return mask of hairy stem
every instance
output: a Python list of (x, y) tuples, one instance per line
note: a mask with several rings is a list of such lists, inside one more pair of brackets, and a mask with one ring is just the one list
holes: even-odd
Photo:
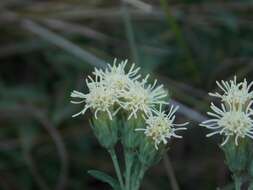
[(131, 172), (133, 161), (133, 156), (131, 152), (127, 150), (125, 152), (125, 158), (126, 174), (126, 190), (132, 190), (130, 189), (131, 179)]
[(111, 149), (107, 151), (109, 152), (109, 153), (113, 162), (113, 163), (116, 173), (118, 179), (120, 184), (121, 190), (124, 190), (125, 189), (124, 186), (123, 180), (121, 172), (119, 165), (119, 163), (114, 149)]
[(147, 169), (147, 167), (143, 165), (142, 165), (140, 169), (139, 174), (137, 177), (137, 180), (135, 186), (133, 190), (139, 190), (141, 183), (142, 180), (144, 176)]

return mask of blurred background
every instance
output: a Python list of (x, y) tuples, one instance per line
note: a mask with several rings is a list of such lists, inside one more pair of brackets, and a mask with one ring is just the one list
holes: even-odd
[(99, 169), (114, 175), (110, 159), (105, 150), (99, 146), (90, 128), (87, 115), (72, 119), (71, 115), (78, 112), (81, 107), (70, 104), (70, 92), (74, 89), (85, 92), (84, 80), (94, 67), (103, 67), (104, 63), (112, 62), (115, 56), (120, 60), (126, 58), (142, 67), (143, 74), (150, 73), (167, 87), (170, 93), (172, 103), (181, 107), (178, 113), (178, 121), (192, 121), (182, 140), (173, 140), (167, 157), (147, 173), (142, 187), (146, 190), (186, 190), (193, 189), (197, 190), (232, 189), (230, 174), (225, 166), (223, 154), (217, 145), (221, 140), (215, 137), (207, 139), (205, 135), (208, 131), (198, 126), (199, 122), (203, 121), (211, 100), (206, 93), (216, 89), (215, 80), (230, 79), (236, 74), (241, 81), (245, 77), (249, 80), (253, 80), (253, 5), (252, 1), (199, 0), (75, 0), (0, 0), (0, 7), (0, 190), (62, 190), (66, 189), (75, 190), (106, 190), (111, 188), (89, 176), (86, 170)]

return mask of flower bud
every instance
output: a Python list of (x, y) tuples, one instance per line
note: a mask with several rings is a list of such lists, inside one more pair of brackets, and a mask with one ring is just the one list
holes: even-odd
[(158, 150), (155, 147), (153, 142), (150, 138), (146, 137), (143, 135), (140, 146), (138, 157), (140, 162), (144, 165), (148, 167), (149, 167), (156, 164), (161, 160), (163, 156), (166, 151), (166, 150), (165, 146), (161, 144)]
[(145, 124), (142, 118), (140, 117), (139, 117), (136, 119), (132, 118), (128, 120), (124, 123), (124, 126), (122, 130), (122, 143), (123, 145), (126, 149), (134, 151), (136, 149), (137, 149), (141, 141), (140, 134), (135, 131), (136, 128), (141, 127)]
[(228, 166), (231, 172), (236, 173), (241, 173), (245, 171), (246, 171), (249, 158), (250, 151), (252, 151), (249, 148), (249, 141), (248, 143), (247, 139), (241, 139), (240, 145), (236, 146), (233, 139), (231, 139), (223, 146), (221, 146), (221, 147), (225, 154), (226, 159), (226, 163)]
[(118, 127), (118, 121), (116, 118), (112, 120), (109, 117), (106, 113), (102, 112), (101, 113), (97, 119), (93, 118), (92, 123), (91, 125), (94, 133), (98, 140), (101, 145), (102, 146), (107, 149), (110, 149), (114, 147), (118, 141), (118, 136), (119, 132)]

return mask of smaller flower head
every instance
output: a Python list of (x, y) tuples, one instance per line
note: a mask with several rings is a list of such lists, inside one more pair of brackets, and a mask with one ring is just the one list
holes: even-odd
[(163, 85), (156, 86), (157, 80), (155, 80), (153, 84), (147, 84), (147, 80), (149, 76), (148, 74), (145, 79), (144, 78), (141, 82), (137, 81), (134, 81), (128, 90), (122, 94), (122, 101), (120, 101), (121, 106), (126, 110), (130, 112), (129, 119), (133, 116), (136, 118), (139, 111), (148, 114), (155, 110), (155, 107), (160, 104), (169, 104), (164, 100), (167, 96), (167, 92), (164, 90)]
[(100, 78), (101, 78), (101, 80), (106, 87), (111, 90), (118, 94), (118, 93), (127, 89), (128, 89), (131, 83), (141, 77), (141, 75), (138, 75), (138, 70), (139, 72), (140, 68), (135, 68), (135, 64), (132, 64), (132, 65), (128, 71), (126, 71), (126, 67), (128, 60), (122, 61), (121, 63), (117, 64), (117, 59), (114, 59), (114, 61), (112, 65), (108, 64), (106, 69), (105, 70), (99, 69), (94, 69), (96, 70), (92, 73), (96, 76)]
[(84, 114), (89, 108), (94, 111), (95, 117), (96, 119), (97, 117), (97, 113), (100, 111), (107, 112), (110, 119), (112, 119), (112, 117), (113, 113), (111, 112), (113, 109), (114, 104), (117, 102), (117, 98), (114, 93), (110, 90), (109, 90), (98, 82), (87, 82), (87, 85), (89, 89), (89, 93), (85, 94), (82, 93), (77, 91), (73, 91), (71, 94), (72, 99), (73, 98), (78, 98), (82, 100), (78, 101), (72, 101), (70, 102), (76, 104), (85, 103), (85, 105), (82, 111), (72, 116), (75, 117), (81, 114)]
[(248, 86), (248, 83), (246, 79), (245, 78), (243, 82), (237, 82), (236, 76), (234, 76), (234, 79), (229, 81), (223, 81), (222, 79), (221, 83), (217, 81), (216, 82), (218, 86), (222, 91), (222, 93), (221, 94), (216, 92), (217, 93), (209, 93), (209, 95), (216, 97), (221, 98), (222, 102), (226, 103), (227, 104), (231, 104), (238, 107), (243, 106), (245, 106), (250, 101), (253, 96), (253, 92), (249, 90), (252, 87), (253, 83), (252, 81)]
[(144, 131), (144, 133), (147, 137), (151, 137), (155, 144), (155, 147), (157, 150), (160, 143), (167, 144), (169, 139), (172, 137), (181, 138), (183, 137), (178, 135), (174, 132), (181, 130), (186, 130), (186, 128), (185, 127), (175, 128), (177, 126), (184, 126), (188, 124), (189, 123), (177, 124), (174, 123), (175, 119), (175, 115), (174, 115), (178, 108), (179, 107), (175, 107), (171, 106), (169, 113), (167, 115), (164, 110), (163, 112), (161, 109), (162, 106), (160, 106), (160, 110), (158, 111), (154, 111), (154, 113), (146, 117), (146, 128), (139, 128), (135, 130), (138, 131)]
[(221, 145), (225, 145), (228, 141), (231, 136), (235, 136), (235, 144), (238, 145), (238, 138), (245, 138), (246, 136), (253, 139), (253, 122), (252, 117), (253, 113), (251, 108), (250, 108), (253, 102), (251, 101), (248, 105), (245, 112), (242, 108), (240, 109), (234, 107), (236, 106), (229, 104), (228, 108), (227, 106), (226, 108), (222, 103), (221, 109), (217, 107), (212, 103), (210, 108), (214, 111), (207, 114), (215, 118), (203, 122), (199, 125), (206, 127), (206, 128), (214, 130), (214, 132), (207, 134), (207, 137), (209, 137), (216, 134), (224, 135), (225, 139)]

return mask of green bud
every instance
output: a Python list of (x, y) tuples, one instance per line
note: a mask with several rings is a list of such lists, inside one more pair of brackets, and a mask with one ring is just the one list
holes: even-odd
[(102, 146), (107, 149), (110, 149), (114, 147), (118, 141), (119, 128), (117, 119), (115, 118), (112, 120), (110, 120), (110, 119), (106, 113), (101, 113), (97, 119), (95, 118), (92, 119), (92, 123), (91, 125), (94, 133), (96, 137), (101, 145)]
[(246, 171), (248, 163), (249, 155), (251, 151), (249, 148), (249, 141), (248, 143), (247, 139), (241, 139), (240, 143), (236, 146), (232, 137), (223, 147), (221, 147), (225, 154), (226, 162), (231, 172), (236, 173), (241, 173), (245, 171)]
[(143, 136), (144, 137), (139, 137), (143, 139), (142, 140), (140, 145), (139, 154), (138, 153), (139, 160), (142, 164), (147, 166), (148, 167), (149, 167), (156, 164), (161, 160), (163, 156), (166, 151), (166, 150), (165, 146), (160, 146), (159, 149), (156, 149), (154, 143), (150, 138)]
[(134, 130), (137, 128), (143, 128), (144, 126), (143, 127), (144, 122), (142, 118), (136, 118), (138, 119), (132, 118), (131, 119), (126, 121), (122, 130), (122, 143), (124, 147), (128, 150), (133, 150), (137, 149), (140, 144), (141, 140), (140, 135), (141, 137), (141, 133), (137, 131)]

